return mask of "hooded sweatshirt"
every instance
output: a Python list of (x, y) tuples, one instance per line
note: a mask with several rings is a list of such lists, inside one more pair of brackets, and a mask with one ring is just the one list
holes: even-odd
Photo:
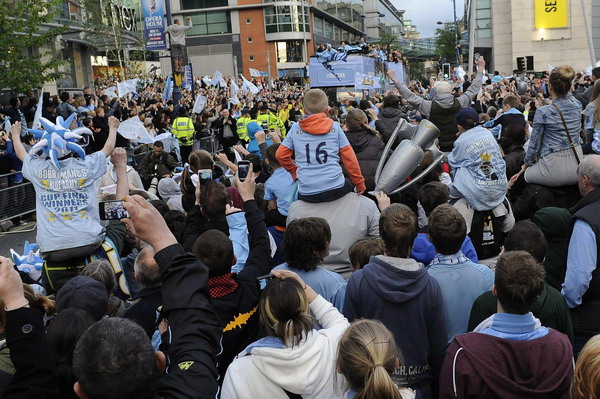
[(440, 398), (520, 399), (525, 398), (531, 399), (570, 398), (569, 389), (573, 374), (573, 361), (572, 348), (568, 338), (555, 330), (550, 329), (546, 335), (533, 340), (514, 340), (501, 338), (483, 333), (470, 333), (457, 336), (449, 347), (440, 380)]
[(425, 399), (437, 397), (437, 377), (440, 371), (447, 345), (445, 311), (442, 295), (438, 282), (428, 274), (424, 266), (411, 259), (395, 258), (384, 256), (370, 257), (370, 262), (362, 269), (352, 274), (347, 286), (344, 307), (344, 315), (351, 321), (362, 318), (379, 320), (392, 332), (404, 360), (398, 374), (394, 375), (395, 382), (402, 386), (407, 386), (420, 391)]
[(260, 398), (285, 399), (289, 397), (284, 390), (300, 395), (304, 399), (336, 399), (345, 397), (340, 389), (335, 390), (335, 363), (339, 339), (349, 325), (348, 321), (327, 301), (323, 297), (319, 296), (308, 306), (323, 329), (310, 331), (296, 346), (280, 345), (273, 345), (274, 340), (280, 342), (277, 338), (273, 337), (257, 341), (240, 354), (229, 367), (223, 383), (222, 399), (255, 399)]
[(359, 129), (357, 130), (351, 130), (346, 132), (346, 135), (356, 155), (362, 174), (365, 179), (365, 184), (368, 191), (375, 189), (375, 173), (379, 162), (383, 154), (385, 145), (380, 138), (364, 129)]
[(170, 209), (185, 212), (182, 205), (182, 195), (180, 187), (173, 178), (164, 178), (159, 181), (158, 188), (158, 192), (161, 198), (168, 204)]
[(543, 232), (548, 244), (548, 250), (545, 258), (543, 264), (546, 274), (546, 280), (549, 285), (560, 291), (565, 279), (567, 264), (567, 259), (570, 236), (571, 231), (570, 224), (572, 216), (567, 209), (554, 207), (548, 207), (538, 210), (531, 219)]
[[(352, 183), (359, 192), (366, 189), (365, 184), (356, 155), (339, 124), (331, 119), (324, 113), (318, 113), (306, 117), (298, 123), (293, 125), (276, 154), (280, 165), (290, 172), (293, 178), (299, 181), (298, 192), (303, 195), (315, 195), (344, 187), (345, 181), (340, 164), (340, 159), (347, 172)], [(295, 162), (291, 159), (295, 153)]]
[[(381, 110), (378, 116), (379, 120), (385, 125), (386, 129), (383, 139), (386, 143), (389, 139), (391, 135), (394, 131), (400, 120), (401, 119), (406, 119), (406, 115), (396, 108), (386, 107)], [(406, 137), (401, 135), (401, 137), (396, 141), (400, 141), (407, 138), (410, 138), (410, 136)]]

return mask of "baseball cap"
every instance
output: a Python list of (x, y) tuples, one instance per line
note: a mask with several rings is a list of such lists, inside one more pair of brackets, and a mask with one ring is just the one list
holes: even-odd
[(456, 116), (456, 123), (461, 126), (471, 128), (477, 126), (479, 123), (479, 116), (476, 110), (470, 107), (460, 109)]
[(435, 90), (436, 90), (436, 94), (447, 94), (452, 93), (452, 85), (447, 81), (437, 81), (434, 86)]
[(414, 114), (412, 115), (410, 115), (408, 119), (411, 121), (421, 122), (422, 118), (420, 115)]
[(108, 294), (104, 285), (98, 281), (90, 277), (81, 275), (73, 278), (63, 285), (56, 295), (56, 307), (58, 314), (62, 310), (70, 308), (75, 308), (85, 310), (97, 321), (101, 319), (106, 314), (108, 306), (109, 298)]

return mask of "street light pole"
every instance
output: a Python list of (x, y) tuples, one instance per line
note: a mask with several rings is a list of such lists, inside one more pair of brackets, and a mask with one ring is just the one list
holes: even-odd
[[(171, 71), (172, 75), (173, 87), (173, 102), (174, 106), (178, 104), (181, 97), (181, 91), (179, 85), (176, 83), (181, 83), (181, 78), (177, 79), (176, 80), (175, 61), (172, 55), (172, 51), (170, 51)], [(165, 0), (166, 16), (167, 22), (167, 26), (172, 25), (172, 21), (171, 8), (170, 0)]]
[(455, 36), (455, 46), (456, 62), (458, 67), (460, 65), (459, 60), (459, 52), (458, 47), (457, 47), (459, 43), (458, 34), (458, 27), (456, 11), (456, 0), (453, 0), (453, 10), (454, 16)]

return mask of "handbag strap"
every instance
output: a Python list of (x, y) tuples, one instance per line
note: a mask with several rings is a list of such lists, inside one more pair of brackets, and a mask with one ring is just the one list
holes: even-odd
[(557, 103), (552, 103), (552, 104), (557, 111), (560, 117), (566, 132), (569, 142), (571, 148), (575, 156), (578, 166), (581, 162), (581, 161), (574, 146), (573, 141), (570, 135), (566, 122), (562, 113), (560, 109), (556, 104)]

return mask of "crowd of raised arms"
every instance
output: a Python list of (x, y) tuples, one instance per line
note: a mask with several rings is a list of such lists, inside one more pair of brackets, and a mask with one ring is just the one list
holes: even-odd
[[(390, 90), (379, 92), (348, 92), (339, 99), (285, 80), (198, 77), (175, 105), (168, 92), (170, 80), (146, 75), (121, 99), (109, 88), (116, 83), (102, 78), (74, 98), (67, 92), (39, 101), (32, 95), (12, 99), (0, 112), (4, 129), (0, 137), (0, 220), (29, 198), (35, 197), (36, 242), (0, 255), (0, 398), (188, 398), (421, 399), (442, 398), (600, 398), (600, 218), (600, 67), (580, 74), (567, 65), (540, 74), (486, 72), (484, 57), (477, 58), (471, 77), (458, 67), (448, 81), (435, 76), (405, 83), (389, 70)], [(401, 54), (359, 42), (334, 49), (324, 44), (321, 52), (343, 51), (406, 62)], [(379, 190), (383, 178), (408, 175), (394, 186)], [(422, 145), (430, 131), (436, 131), (435, 145)], [(379, 174), (380, 159), (390, 159)], [(410, 165), (417, 149), (423, 155)]]

